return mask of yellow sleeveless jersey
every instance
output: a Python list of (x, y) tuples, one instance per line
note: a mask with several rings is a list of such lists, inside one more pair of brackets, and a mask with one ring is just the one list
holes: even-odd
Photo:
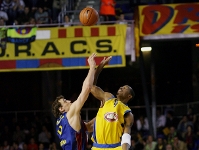
[(106, 149), (107, 148), (115, 148), (119, 146), (121, 146), (121, 137), (123, 133), (123, 129), (122, 124), (124, 124), (124, 114), (131, 111), (131, 109), (126, 105), (120, 101), (119, 102), (116, 98), (112, 98), (112, 99), (107, 100), (102, 108), (99, 108), (99, 110), (96, 117), (96, 120), (94, 125), (94, 129), (92, 137), (93, 145), (93, 149), (98, 148)]

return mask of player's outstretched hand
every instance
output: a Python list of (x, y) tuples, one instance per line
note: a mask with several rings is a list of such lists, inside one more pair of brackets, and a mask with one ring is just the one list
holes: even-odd
[(90, 67), (91, 69), (91, 67), (95, 67), (96, 65), (95, 59), (94, 59), (96, 55), (96, 53), (92, 53), (89, 57), (88, 60), (87, 60)]
[(103, 60), (99, 63), (104, 66), (108, 64), (112, 58), (112, 56), (108, 56), (110, 57), (104, 57)]

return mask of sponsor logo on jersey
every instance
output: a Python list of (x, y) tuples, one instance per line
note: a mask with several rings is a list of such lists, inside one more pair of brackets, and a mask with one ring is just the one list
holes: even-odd
[(109, 122), (113, 122), (118, 120), (118, 115), (114, 112), (107, 112), (104, 116), (105, 120), (107, 120)]

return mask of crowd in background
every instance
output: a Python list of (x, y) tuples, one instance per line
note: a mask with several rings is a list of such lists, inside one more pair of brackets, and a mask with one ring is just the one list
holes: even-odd
[[(47, 24), (56, 23), (60, 22), (60, 12), (64, 10), (65, 14), (63, 15), (65, 15), (62, 22), (61, 23), (65, 22), (69, 22), (71, 15), (71, 13), (67, 13), (68, 10), (70, 12), (74, 10), (74, 8), (69, 8), (68, 4), (71, 0), (0, 0), (0, 25), (24, 25)], [(101, 4), (99, 12), (100, 15), (103, 19), (100, 21), (112, 21), (121, 20), (120, 15), (123, 14), (128, 21), (128, 16), (125, 16), (125, 13), (129, 13), (133, 14), (134, 12), (134, 8), (139, 5), (155, 4), (172, 3), (180, 3), (187, 2), (184, 0), (144, 0), (140, 1), (132, 0), (126, 0), (130, 3), (128, 4), (119, 4), (119, 0), (101, 0)], [(189, 0), (189, 2), (196, 2), (196, 0)], [(131, 15), (130, 18), (131, 20), (133, 15)]]
[(38, 24), (44, 24), (57, 23), (59, 14), (60, 13), (63, 6), (66, 6), (67, 8), (66, 1), (67, 0), (1, 0), (0, 3), (0, 17), (2, 21), (3, 21), (5, 25), (24, 25), (33, 24), (31, 25)]
[[(148, 118), (145, 117), (145, 115), (141, 114), (139, 116), (135, 116), (134, 124), (132, 128), (131, 141), (131, 150), (199, 150), (199, 115), (193, 113), (193, 109), (190, 107), (188, 111), (185, 115), (178, 117), (174, 115), (176, 113), (171, 109), (166, 109), (162, 113), (160, 109), (157, 109), (156, 124), (157, 134), (155, 138), (150, 132), (150, 127)], [(52, 121), (50, 117), (45, 115), (36, 115), (34, 116), (25, 116), (17, 119), (17, 121), (15, 117), (1, 117), (0, 124), (0, 150), (61, 150), (58, 143), (56, 139), (56, 135), (53, 126), (55, 122), (54, 120)], [(89, 136), (88, 145), (88, 150), (92, 147), (92, 142)]]

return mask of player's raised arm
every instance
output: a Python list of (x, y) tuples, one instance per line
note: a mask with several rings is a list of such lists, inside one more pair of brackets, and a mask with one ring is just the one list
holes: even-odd
[(91, 88), (91, 92), (93, 95), (95, 97), (99, 100), (103, 102), (112, 97), (114, 96), (110, 93), (106, 92), (104, 92), (100, 87), (96, 86), (96, 85), (98, 77), (104, 67), (104, 66), (108, 64), (112, 57), (113, 56), (110, 56), (106, 58), (104, 56), (104, 58), (100, 63), (98, 67), (96, 69), (95, 76), (92, 89)]
[(83, 106), (88, 97), (91, 90), (93, 84), (95, 71), (96, 63), (94, 59), (96, 55), (94, 52), (88, 59), (89, 60), (87, 60), (90, 67), (89, 71), (88, 72), (87, 76), (84, 81), (83, 84), (81, 92), (79, 96), (75, 102), (74, 102), (72, 106), (71, 106), (74, 113), (77, 112), (79, 112)]

